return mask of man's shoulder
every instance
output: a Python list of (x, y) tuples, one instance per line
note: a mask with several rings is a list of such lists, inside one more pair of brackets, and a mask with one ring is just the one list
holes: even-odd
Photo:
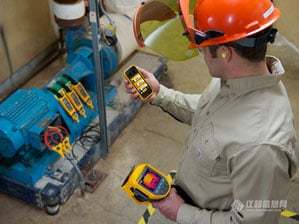
[[(231, 101), (223, 113), (220, 113), (214, 117), (213, 121), (214, 127), (215, 137), (222, 145), (226, 145), (232, 142), (241, 144), (247, 144), (253, 142), (259, 143), (264, 142), (271, 142), (279, 144), (285, 144), (289, 137), (294, 136), (295, 130), (293, 120), (294, 120), (292, 111), (287, 94), (286, 93), (283, 85), (280, 81), (277, 86), (258, 90), (247, 94)], [(226, 126), (225, 130), (222, 129)]]

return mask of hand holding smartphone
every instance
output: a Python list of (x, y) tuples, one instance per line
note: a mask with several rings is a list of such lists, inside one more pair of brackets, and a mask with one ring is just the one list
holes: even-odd
[(134, 87), (138, 94), (141, 100), (145, 101), (151, 97), (153, 93), (153, 91), (150, 85), (145, 79), (144, 75), (140, 72), (136, 66), (132, 65), (125, 71), (124, 76), (127, 81), (132, 84), (133, 88)]

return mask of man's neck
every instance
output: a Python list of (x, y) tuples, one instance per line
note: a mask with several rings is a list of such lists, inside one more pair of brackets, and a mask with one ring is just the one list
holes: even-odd
[(266, 75), (270, 74), (270, 72), (267, 66), (266, 61), (259, 62), (257, 63), (253, 63), (245, 61), (244, 61), (237, 63), (225, 72), (222, 77), (223, 80), (233, 79), (237, 79), (245, 77), (256, 76)]

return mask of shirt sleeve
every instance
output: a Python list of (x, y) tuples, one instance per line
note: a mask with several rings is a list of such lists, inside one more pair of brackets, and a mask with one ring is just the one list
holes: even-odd
[(277, 224), (279, 219), (281, 207), (286, 207), (286, 199), (288, 191), (290, 179), (289, 174), (289, 168), (290, 164), (286, 153), (277, 147), (269, 145), (259, 145), (239, 152), (231, 157), (230, 161), (232, 186), (233, 190), (233, 195), (235, 200), (230, 211), (224, 212), (201, 209), (186, 204), (182, 205), (178, 212), (177, 223), (182, 224), (269, 224)]
[(153, 104), (159, 106), (165, 111), (171, 115), (178, 120), (185, 123), (190, 125), (192, 121), (193, 117), (194, 114), (197, 108), (198, 103), (201, 96), (200, 94), (185, 94), (175, 90), (169, 89), (162, 85), (160, 85), (160, 89), (159, 93), (155, 99), (152, 103)]

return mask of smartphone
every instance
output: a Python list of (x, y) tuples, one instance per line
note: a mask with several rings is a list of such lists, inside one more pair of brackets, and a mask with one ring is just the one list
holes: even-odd
[(142, 73), (138, 70), (136, 66), (132, 65), (126, 70), (124, 74), (126, 79), (132, 84), (139, 94), (140, 98), (143, 100), (147, 100), (152, 94), (152, 90), (150, 86), (146, 81)]

